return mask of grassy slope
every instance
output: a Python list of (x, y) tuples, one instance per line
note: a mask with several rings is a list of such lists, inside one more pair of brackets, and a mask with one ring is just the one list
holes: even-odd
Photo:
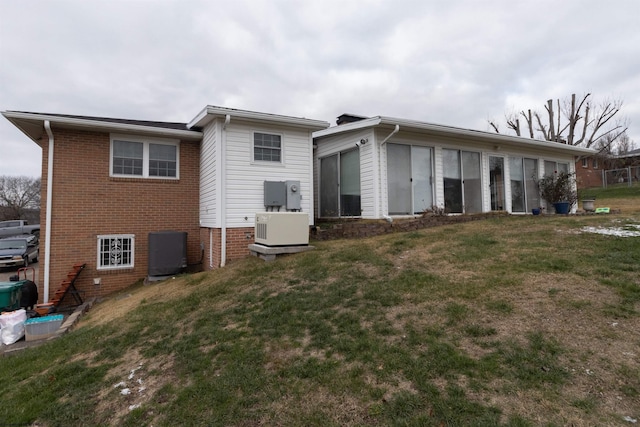
[[(630, 220), (628, 215), (571, 217), (509, 217), (361, 240), (320, 243), (313, 252), (283, 258), (269, 264), (254, 258), (235, 263), (221, 271), (193, 275), (136, 289), (98, 305), (74, 332), (42, 347), (0, 359), (0, 382), (5, 390), (0, 398), (0, 421), (7, 424), (68, 425), (312, 425), (619, 425), (625, 416), (640, 417), (640, 238), (616, 238), (578, 232), (583, 225), (620, 225)], [(131, 394), (121, 394), (126, 385)]]

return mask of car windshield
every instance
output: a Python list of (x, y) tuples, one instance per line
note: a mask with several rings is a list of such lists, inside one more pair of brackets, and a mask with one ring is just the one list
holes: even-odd
[(24, 249), (28, 246), (25, 240), (0, 240), (0, 250), (3, 249)]

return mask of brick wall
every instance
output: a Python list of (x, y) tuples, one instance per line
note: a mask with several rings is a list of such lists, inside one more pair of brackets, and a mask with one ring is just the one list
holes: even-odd
[[(254, 235), (254, 227), (244, 227), (242, 228), (227, 228), (227, 237), (226, 260), (229, 261), (240, 259), (250, 255), (248, 245), (255, 242)], [(203, 268), (208, 270), (219, 267), (221, 259), (221, 237), (222, 233), (220, 228), (200, 228), (200, 238), (205, 247), (203, 263)], [(212, 254), (213, 262), (211, 262), (210, 243), (211, 239), (213, 242), (213, 249)]]
[[(578, 160), (575, 165), (576, 173), (576, 178), (577, 184), (580, 189), (584, 188), (601, 187), (603, 186), (602, 177), (602, 170), (600, 167), (593, 169), (593, 159), (588, 157), (587, 162), (587, 167), (583, 166), (582, 160)], [(598, 159), (598, 165), (602, 165), (604, 163)]]
[(315, 240), (322, 241), (346, 238), (360, 238), (371, 237), (389, 233), (413, 231), (433, 227), (467, 222), (508, 215), (506, 212), (497, 213), (493, 212), (489, 213), (465, 215), (442, 216), (438, 215), (428, 215), (416, 218), (396, 219), (391, 223), (384, 220), (343, 220), (329, 221), (316, 219), (316, 226), (312, 227), (310, 237)]
[[(60, 282), (74, 263), (83, 262), (87, 264), (76, 284), (84, 297), (100, 296), (120, 290), (147, 276), (148, 236), (150, 232), (165, 230), (184, 231), (188, 233), (187, 250), (188, 264), (197, 264), (201, 258), (200, 233), (198, 222), (199, 172), (199, 144), (195, 142), (180, 142), (180, 180), (120, 178), (109, 178), (110, 139), (108, 133), (69, 130), (54, 128), (54, 161), (49, 296), (53, 294)], [(97, 270), (97, 236), (103, 234), (135, 234), (135, 261), (132, 269), (111, 271)], [(40, 144), (43, 149), (42, 176), (41, 245), (41, 265), (38, 282), (41, 301), (43, 296), (44, 268), (44, 253), (46, 233), (46, 203), (48, 156), (48, 140), (45, 134)], [(92, 283), (95, 277), (101, 277), (101, 285), (97, 286)]]

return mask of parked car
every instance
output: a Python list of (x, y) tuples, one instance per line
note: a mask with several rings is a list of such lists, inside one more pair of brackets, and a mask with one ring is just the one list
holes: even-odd
[(21, 220), (13, 220), (9, 221), (0, 221), (0, 237), (10, 237), (25, 234), (32, 234), (38, 236), (40, 232), (40, 225), (29, 225), (27, 221)]
[(39, 253), (39, 243), (38, 238), (34, 235), (23, 235), (0, 239), (0, 268), (20, 266), (28, 266), (30, 263), (38, 261)]

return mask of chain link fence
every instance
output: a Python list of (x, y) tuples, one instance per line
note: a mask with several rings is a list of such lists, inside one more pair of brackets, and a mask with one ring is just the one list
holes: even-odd
[(617, 169), (603, 170), (603, 187), (620, 186), (627, 186), (640, 185), (640, 166), (634, 166)]

